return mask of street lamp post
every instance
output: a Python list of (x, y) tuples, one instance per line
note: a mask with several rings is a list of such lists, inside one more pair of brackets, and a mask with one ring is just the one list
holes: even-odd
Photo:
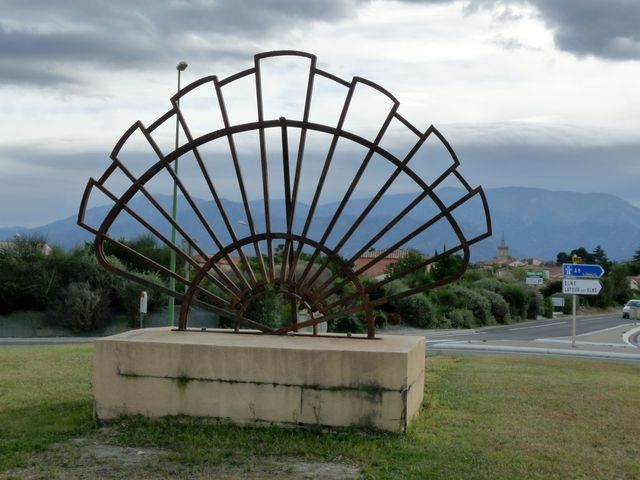
[[(168, 319), (168, 323), (171, 327), (175, 326), (175, 300), (173, 296), (169, 296)], [(175, 223), (177, 217), (177, 184), (174, 179), (172, 201), (172, 218)], [(177, 92), (180, 91), (181, 74), (188, 66), (187, 62), (182, 61), (177, 64), (176, 68), (178, 72), (177, 85)], [(172, 247), (170, 250), (170, 271), (175, 274), (176, 268), (176, 252)], [(175, 150), (179, 148), (179, 120), (176, 112)], [(172, 244), (176, 245), (176, 228), (172, 223), (171, 234), (171, 240)], [(172, 275), (169, 280), (169, 289), (175, 292), (175, 279)], [(178, 175), (178, 159), (176, 157), (173, 168), (176, 178)], [(179, 98), (176, 103), (179, 107)]]

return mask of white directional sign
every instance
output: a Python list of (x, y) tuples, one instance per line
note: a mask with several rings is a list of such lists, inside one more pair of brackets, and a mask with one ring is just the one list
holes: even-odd
[(544, 284), (544, 272), (540, 271), (528, 271), (526, 272), (526, 276), (525, 283), (528, 285), (540, 285)]
[(567, 294), (592, 295), (597, 295), (602, 288), (600, 282), (596, 279), (567, 278), (563, 279), (563, 288), (562, 293)]

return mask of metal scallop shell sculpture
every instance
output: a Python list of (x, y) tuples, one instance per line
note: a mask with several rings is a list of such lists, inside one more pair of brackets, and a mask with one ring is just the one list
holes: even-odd
[[(398, 113), (399, 102), (387, 90), (359, 76), (347, 81), (318, 68), (315, 55), (296, 51), (279, 51), (256, 54), (253, 67), (223, 79), (208, 75), (179, 90), (171, 99), (171, 109), (147, 127), (140, 122), (133, 124), (117, 143), (111, 155), (111, 163), (99, 179), (89, 179), (77, 219), (80, 226), (95, 234), (95, 253), (105, 268), (176, 298), (181, 303), (178, 330), (189, 330), (189, 312), (195, 307), (207, 309), (227, 319), (236, 331), (249, 329), (274, 334), (295, 332), (311, 327), (355, 314), (366, 320), (368, 338), (375, 336), (373, 312), (380, 305), (452, 282), (461, 276), (469, 263), (471, 245), (491, 235), (489, 210), (482, 187), (472, 188), (458, 171), (459, 159), (439, 131), (431, 125), (422, 132)], [(173, 269), (120, 241), (129, 233), (143, 230), (174, 251), (181, 268)], [(459, 267), (445, 277), (400, 290), (384, 287), (397, 279), (426, 268), (452, 254), (460, 257)], [(173, 278), (177, 287), (158, 286), (105, 255), (106, 243), (116, 245), (168, 280)], [(288, 298), (288, 308), (276, 323), (266, 324), (252, 307), (261, 297), (277, 294)], [(392, 256), (407, 249), (415, 249), (431, 256), (392, 270), (382, 268)], [(365, 277), (377, 271), (377, 281), (367, 281)], [(88, 208), (109, 203), (107, 209)]]

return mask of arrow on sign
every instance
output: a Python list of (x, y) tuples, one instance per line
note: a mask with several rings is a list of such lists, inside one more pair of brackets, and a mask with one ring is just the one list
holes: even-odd
[(604, 275), (604, 270), (602, 266), (597, 264), (563, 264), (563, 277), (588, 277), (599, 278)]
[(582, 279), (578, 278), (574, 279), (569, 279), (565, 278), (563, 281), (563, 288), (562, 293), (565, 294), (593, 295), (597, 295), (602, 288), (598, 279)]

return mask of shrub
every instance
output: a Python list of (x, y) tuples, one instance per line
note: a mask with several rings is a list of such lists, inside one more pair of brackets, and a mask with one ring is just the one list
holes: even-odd
[[(393, 313), (399, 314), (403, 321), (409, 325), (421, 328), (429, 328), (438, 324), (438, 314), (436, 309), (432, 303), (425, 294), (418, 293), (413, 295), (398, 299), (392, 299), (388, 305), (388, 309), (392, 312), (388, 316), (388, 320), (393, 324), (397, 321), (397, 317), (391, 315)], [(407, 291), (409, 288), (406, 283), (400, 280), (395, 280), (383, 286), (386, 297)]]
[(524, 288), (516, 284), (506, 284), (502, 292), (503, 297), (509, 305), (509, 309), (513, 321), (518, 321), (527, 317), (528, 295)]
[(458, 308), (464, 308), (472, 311), (475, 321), (480, 325), (490, 325), (496, 323), (491, 313), (491, 302), (476, 291), (465, 287), (453, 286), (451, 289), (451, 293), (455, 299), (457, 309)]
[(332, 332), (351, 333), (366, 333), (366, 328), (363, 316), (360, 314), (352, 314), (344, 317), (329, 321), (328, 330)]
[(540, 290), (544, 297), (549, 297), (553, 295), (553, 294), (562, 292), (562, 280), (553, 280), (555, 281), (550, 281), (545, 284)]
[(436, 324), (432, 326), (435, 328), (452, 328), (452, 325), (450, 319), (443, 315), (438, 315), (436, 319)]
[(492, 291), (481, 289), (475, 290), (489, 301), (492, 315), (498, 323), (505, 324), (511, 324), (511, 318), (509, 310), (509, 306), (502, 296)]
[(49, 313), (48, 317), (54, 324), (70, 328), (75, 331), (90, 331), (102, 326), (108, 317), (108, 298), (104, 291), (100, 289), (93, 289), (88, 282), (71, 282), (63, 291), (61, 297), (55, 301)]
[(384, 293), (384, 296), (389, 296), (397, 294), (405, 291), (409, 289), (409, 287), (406, 283), (399, 279), (398, 279), (383, 285), (382, 289)]
[(469, 310), (465, 309), (453, 309), (448, 313), (447, 318), (450, 323), (451, 327), (456, 328), (471, 328), (475, 326), (474, 321), (474, 317), (473, 313)]
[(545, 318), (553, 318), (553, 309), (554, 311), (553, 303), (550, 297), (548, 297), (544, 299), (544, 313), (543, 313)]
[(528, 289), (527, 292), (528, 299), (527, 300), (527, 311), (526, 318), (534, 320), (537, 319), (538, 315), (542, 315), (544, 311), (544, 300), (541, 293), (534, 289)]
[(392, 301), (390, 306), (394, 307), (406, 323), (412, 326), (420, 328), (428, 328), (437, 324), (437, 312), (435, 307), (427, 298), (424, 294), (417, 294)]
[(387, 315), (383, 311), (379, 310), (375, 310), (373, 313), (374, 323), (376, 328), (381, 329), (383, 329), (387, 327), (388, 321)]
[(247, 317), (258, 322), (270, 327), (275, 328), (280, 327), (283, 320), (282, 310), (283, 310), (282, 296), (274, 292), (267, 292), (266, 294), (258, 298), (249, 307), (245, 315)]
[(59, 281), (55, 269), (55, 262), (49, 257), (58, 256), (61, 252), (56, 249), (48, 254), (46, 252), (44, 239), (38, 236), (30, 237), (22, 237), (16, 236), (13, 241), (0, 249), (0, 309), (0, 313), (9, 313), (26, 308), (40, 311), (44, 310), (51, 301), (57, 297), (62, 286)]
[(450, 287), (444, 287), (438, 289), (433, 292), (437, 302), (443, 309), (443, 310), (447, 311), (453, 308), (456, 308), (458, 304), (457, 300)]
[(505, 286), (505, 283), (497, 279), (493, 278), (484, 278), (474, 282), (474, 287), (479, 288), (500, 294)]

